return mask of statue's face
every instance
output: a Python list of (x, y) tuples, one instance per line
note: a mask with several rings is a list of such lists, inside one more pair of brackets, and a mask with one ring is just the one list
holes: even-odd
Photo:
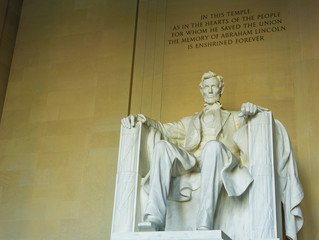
[(219, 82), (217, 78), (213, 77), (212, 78), (206, 79), (205, 79), (203, 83), (203, 87), (200, 89), (202, 94), (204, 98), (204, 101), (208, 104), (214, 104), (214, 103), (219, 101), (220, 97), (220, 93)]

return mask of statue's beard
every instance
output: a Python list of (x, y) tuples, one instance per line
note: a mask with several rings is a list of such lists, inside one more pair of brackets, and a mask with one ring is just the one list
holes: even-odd
[(212, 96), (204, 96), (204, 101), (208, 104), (213, 104), (217, 102), (219, 102), (220, 98), (220, 94), (218, 93), (216, 94), (215, 94)]

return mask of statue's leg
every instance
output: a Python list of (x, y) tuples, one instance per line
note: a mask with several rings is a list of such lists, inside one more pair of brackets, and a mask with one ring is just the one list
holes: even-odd
[(205, 146), (202, 152), (201, 156), (201, 160), (199, 164), (201, 171), (201, 182), (200, 203), (199, 210), (197, 218), (197, 230), (208, 230), (212, 229), (213, 225), (213, 220), (214, 214), (216, 207), (218, 198), (222, 185), (221, 175), (221, 171), (223, 168), (229, 157), (227, 148), (221, 143), (217, 141), (209, 141)]
[[(146, 223), (150, 221), (153, 225), (153, 230), (164, 230), (165, 226), (166, 210), (166, 206), (167, 198), (169, 191), (171, 177), (179, 176), (190, 172), (195, 165), (196, 161), (195, 157), (186, 151), (178, 147), (173, 144), (166, 141), (159, 141), (155, 146), (153, 151), (151, 160), (150, 177), (150, 182), (149, 195), (143, 219)], [(144, 226), (141, 223), (140, 226)]]

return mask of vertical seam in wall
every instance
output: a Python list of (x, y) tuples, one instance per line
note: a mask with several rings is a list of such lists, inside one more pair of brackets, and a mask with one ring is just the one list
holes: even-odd
[(0, 46), (1, 44), (3, 39), (3, 35), (6, 21), (8, 13), (8, 8), (9, 4), (7, 0), (6, 4), (7, 2), (6, 7), (5, 14), (3, 19), (2, 30), (1, 28), (0, 42)]
[[(7, 94), (7, 89), (11, 71), (11, 67), (13, 59), (15, 48), (16, 40), (18, 35), (18, 31), (20, 24), (20, 22), (22, 11), (23, 0), (21, 0), (19, 5), (19, 9), (16, 13), (15, 18), (16, 16), (18, 21), (17, 23), (16, 30), (15, 28), (14, 44), (13, 48), (11, 50), (9, 67), (9, 71), (7, 77), (4, 87), (3, 103), (1, 104), (0, 109), (0, 122), (1, 122), (3, 114), (3, 110), (5, 105), (5, 102)], [(0, 46), (2, 46), (3, 39), (6, 37), (4, 35), (6, 30), (4, 30), (8, 27), (7, 25), (8, 19), (10, 15), (10, 0), (7, 1), (6, 9), (5, 11), (3, 24), (0, 35)]]
[(164, 23), (165, 21), (164, 28), (164, 43), (163, 47), (162, 64), (162, 76), (161, 87), (161, 91), (160, 108), (159, 118), (161, 121), (162, 114), (162, 110), (163, 96), (163, 92), (164, 76), (164, 63), (165, 49), (166, 51), (165, 46), (166, 29), (167, 10), (167, 4), (166, 0), (163, 0), (163, 3), (166, 5), (164, 6), (165, 12), (165, 16)]
[(131, 68), (130, 85), (129, 91), (128, 106), (128, 110), (127, 114), (128, 116), (131, 112), (131, 104), (132, 96), (133, 80), (134, 70), (135, 52), (136, 44), (137, 32), (138, 18), (139, 4), (139, 0), (137, 0), (136, 7), (135, 23), (134, 36), (133, 45), (132, 62)]
[[(0, 96), (1, 98), (2, 103), (0, 103), (0, 124), (1, 122), (3, 113), (5, 102), (6, 97), (7, 93), (7, 88), (10, 74), (11, 70), (11, 65), (13, 57), (14, 47), (15, 49), (15, 42), (13, 47), (11, 56), (8, 75), (4, 76), (6, 77), (3, 88), (4, 95), (2, 96)], [(9, 0), (8, 0), (6, 6), (5, 14), (4, 15), (0, 38), (0, 50), (1, 52), (1, 48), (4, 37), (4, 35), (8, 19), (9, 5)], [(16, 29), (16, 37), (17, 35), (18, 29)], [(15, 39), (14, 42), (16, 41)], [(20, 14), (21, 16), (21, 13)], [(20, 19), (20, 16), (19, 17)]]
[(153, 100), (154, 93), (153, 95), (154, 89), (154, 85), (155, 85), (154, 81), (156, 81), (155, 74), (155, 67), (157, 59), (156, 60), (157, 56), (156, 54), (157, 52), (157, 37), (158, 19), (158, 12), (159, 4), (157, 0), (156, 4), (155, 13), (155, 27), (154, 25), (155, 32), (155, 36), (153, 40), (154, 42), (153, 41), (154, 46), (153, 53), (154, 59), (153, 57), (152, 75), (152, 83), (151, 87), (152, 95), (151, 93), (150, 114), (152, 118), (153, 116), (153, 107), (154, 99)]

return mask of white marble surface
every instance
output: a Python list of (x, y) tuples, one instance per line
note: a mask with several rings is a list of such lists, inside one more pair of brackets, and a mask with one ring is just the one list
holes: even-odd
[[(262, 108), (250, 103), (243, 104), (240, 112), (224, 110), (218, 101), (223, 89), (222, 77), (210, 72), (204, 74), (202, 78), (201, 89), (206, 105), (204, 109), (193, 116), (185, 117), (178, 122), (164, 123), (150, 119), (140, 114), (130, 116), (122, 119), (122, 123), (120, 147), (112, 230), (112, 239), (199, 239), (215, 231), (209, 231), (205, 233), (196, 230), (196, 217), (199, 207), (207, 204), (200, 204), (203, 198), (198, 196), (197, 192), (202, 191), (203, 170), (194, 174), (192, 170), (206, 145), (213, 143), (223, 144), (223, 161), (230, 159), (223, 168), (212, 172), (220, 173), (222, 177), (213, 182), (224, 186), (214, 198), (215, 213), (210, 206), (207, 210), (214, 214), (206, 218), (208, 223), (212, 218), (213, 225), (209, 229), (221, 229), (234, 240), (261, 239), (276, 239), (282, 238), (281, 200), (285, 210), (286, 235), (295, 240), (303, 222), (302, 214), (299, 205), (303, 197), (303, 191), (299, 180), (294, 157), (286, 130), (278, 121), (274, 121), (271, 113)], [(158, 144), (156, 150), (151, 154), (157, 141), (164, 138), (170, 142), (165, 142), (175, 153), (182, 152), (183, 156), (179, 159), (188, 173), (165, 178), (166, 182), (157, 184), (155, 189), (165, 188), (165, 195), (153, 194), (148, 195), (150, 174), (146, 174), (150, 168), (150, 158), (152, 163), (154, 176), (154, 169), (159, 169), (158, 178), (151, 179), (164, 179), (165, 172), (171, 172), (167, 163), (163, 171), (162, 165), (163, 161), (159, 161), (165, 149), (159, 151)], [(144, 212), (156, 216), (158, 206), (161, 206), (161, 223), (166, 222), (166, 232), (137, 233), (137, 223), (143, 221), (142, 216)], [(157, 196), (164, 201), (161, 205), (151, 204), (151, 214), (145, 206), (150, 204)], [(220, 151), (215, 149), (208, 157)], [(165, 204), (166, 199), (175, 200)], [(211, 163), (219, 163), (216, 159)], [(240, 165), (236, 159), (241, 159)], [(167, 214), (165, 220), (165, 212), (167, 208)], [(155, 163), (161, 163), (158, 167)], [(184, 150), (179, 151), (179, 147)], [(195, 155), (190, 156), (190, 152)]]
[[(137, 232), (117, 233), (112, 233), (112, 240), (233, 240), (220, 230), (212, 230), (210, 231), (178, 231), (156, 232), (149, 232), (141, 233)], [(281, 240), (278, 238), (262, 238), (264, 239), (258, 238), (241, 238), (240, 240)]]
[[(159, 232), (158, 234), (152, 233), (137, 233), (136, 227), (137, 223), (141, 221), (141, 215), (147, 199), (147, 194), (140, 187), (139, 163), (135, 160), (141, 157), (140, 143), (142, 137), (147, 138), (142, 133), (142, 126), (139, 122), (136, 127), (130, 129), (122, 128), (119, 161), (123, 165), (118, 167), (118, 175), (115, 205), (115, 209), (114, 213), (116, 218), (113, 219), (113, 231), (112, 240), (117, 239), (144, 239), (153, 239), (157, 236), (165, 237), (167, 233)], [(248, 239), (252, 236), (258, 237), (252, 230), (255, 222), (259, 223), (261, 221), (276, 224), (273, 217), (273, 207), (275, 203), (266, 205), (272, 210), (266, 208), (266, 212), (272, 213), (271, 217), (264, 219), (260, 219), (258, 213), (263, 211), (251, 208), (257, 207), (265, 209), (263, 205), (266, 201), (273, 201), (274, 197), (260, 198), (264, 194), (262, 189), (254, 190), (254, 184), (243, 196), (229, 198), (224, 189), (223, 191), (215, 218), (216, 222), (214, 229), (222, 229), (234, 239)], [(169, 239), (176, 235), (177, 237), (191, 234), (199, 235), (203, 233), (196, 231), (196, 215), (200, 199), (198, 191), (193, 192), (192, 201), (180, 203), (182, 202), (169, 201), (168, 206), (167, 223), (166, 230), (172, 231)], [(268, 151), (272, 144), (270, 135), (271, 129), (271, 112), (259, 113), (255, 119), (249, 123), (250, 125), (260, 127), (264, 121), (270, 128), (263, 128), (264, 132), (259, 132), (259, 135), (264, 137), (258, 139), (256, 137), (250, 141), (250, 147), (252, 158), (251, 166), (257, 166), (255, 161), (258, 160), (258, 151)], [(257, 228), (257, 233), (270, 234), (268, 237), (273, 235), (276, 230), (276, 225), (269, 228), (268, 223), (267, 231), (260, 229), (263, 225)], [(269, 174), (273, 176), (273, 166), (270, 162), (269, 168), (257, 168), (266, 172), (258, 175)], [(254, 151), (257, 155), (257, 159), (252, 154), (253, 146), (259, 146), (263, 146), (263, 149), (258, 148)], [(265, 154), (261, 160), (267, 162), (272, 155)], [(253, 193), (257, 197), (249, 196), (249, 193)], [(272, 188), (267, 188), (273, 193)], [(251, 131), (255, 127), (250, 127)], [(131, 177), (127, 181), (127, 176)], [(269, 184), (274, 184), (270, 180)], [(256, 211), (257, 215), (252, 214)], [(268, 182), (264, 183), (268, 186)], [(256, 171), (252, 170), (253, 174)]]
[(134, 128), (129, 129), (125, 128), (122, 128), (121, 131), (119, 155), (115, 194), (112, 227), (112, 232), (131, 232), (135, 231), (136, 227), (137, 201), (137, 197), (139, 189), (139, 176), (138, 172), (139, 168), (141, 133), (141, 124), (139, 124)]
[(141, 233), (137, 232), (133, 233), (112, 233), (112, 240), (232, 240), (226, 234), (219, 230), (214, 230), (210, 231), (177, 231), (155, 232), (145, 232)]
[(261, 112), (248, 123), (248, 133), (249, 139), (248, 143), (249, 159), (249, 169), (254, 181), (250, 189), (249, 199), (251, 234), (251, 238), (279, 237), (282, 238), (282, 222), (280, 196), (276, 187), (276, 177), (274, 153), (274, 144), (273, 127), (274, 121), (271, 112)]

